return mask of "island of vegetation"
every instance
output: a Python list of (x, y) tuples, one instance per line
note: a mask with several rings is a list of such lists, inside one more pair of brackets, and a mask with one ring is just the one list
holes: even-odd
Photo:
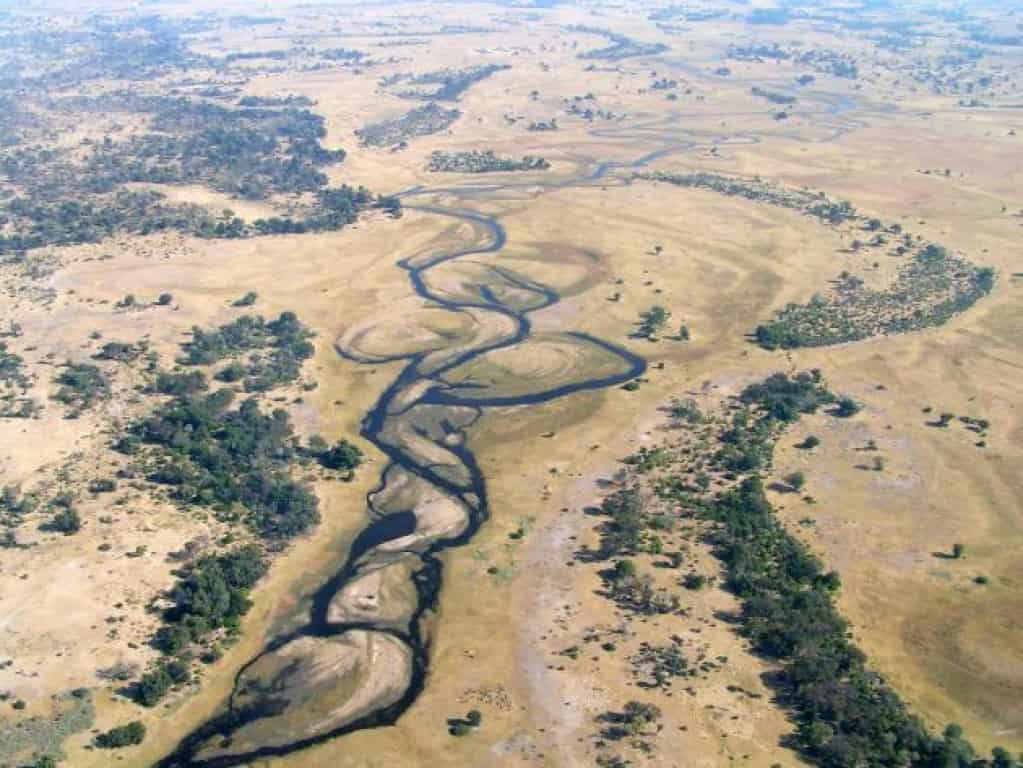
[(447, 129), (462, 115), (458, 109), (445, 109), (433, 102), (430, 103), (412, 110), (399, 117), (366, 126), (355, 131), (356, 135), (365, 145), (375, 147), (403, 145), (412, 138), (433, 134)]
[(543, 158), (526, 155), (519, 160), (497, 156), (492, 150), (480, 151), (445, 152), (438, 149), (431, 154), (428, 169), (433, 172), (479, 173), (546, 170), (550, 167), (550, 163)]
[(848, 201), (833, 201), (823, 193), (788, 189), (756, 179), (746, 180), (705, 173), (677, 174), (659, 172), (635, 177), (686, 187), (698, 188), (799, 211), (830, 225), (852, 222), (871, 238), (867, 243), (855, 238), (849, 246), (853, 250), (893, 246), (892, 255), (899, 257), (909, 254), (910, 259), (900, 266), (892, 283), (883, 289), (869, 289), (862, 279), (843, 272), (827, 294), (816, 294), (807, 304), (791, 304), (777, 313), (775, 319), (756, 328), (754, 334), (757, 342), (768, 349), (827, 345), (859, 340), (875, 336), (907, 332), (940, 325), (972, 306), (992, 290), (995, 278), (994, 269), (975, 265), (938, 244), (923, 244), (896, 224), (886, 225), (879, 219), (862, 216)]

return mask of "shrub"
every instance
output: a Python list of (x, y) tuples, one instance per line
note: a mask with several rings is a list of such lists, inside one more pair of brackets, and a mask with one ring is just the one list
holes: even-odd
[(130, 362), (136, 359), (140, 353), (139, 348), (134, 345), (122, 342), (112, 341), (104, 344), (95, 356), (97, 359), (121, 362)]
[(173, 300), (172, 294), (164, 292), (160, 294), (157, 300), (157, 304), (161, 306), (166, 306), (171, 304)]
[(146, 735), (146, 727), (141, 721), (133, 721), (124, 725), (115, 727), (104, 733), (97, 735), (95, 739), (96, 746), (105, 749), (114, 749), (141, 744), (144, 740)]
[(618, 560), (615, 565), (613, 577), (615, 581), (622, 581), (628, 579), (635, 578), (637, 574), (637, 569), (633, 560)]
[(89, 407), (98, 401), (109, 397), (110, 391), (109, 381), (104, 373), (96, 365), (84, 363), (80, 364), (67, 363), (59, 374), (55, 377), (54, 382), (61, 385), (53, 399), (80, 410)]
[(253, 291), (249, 291), (238, 299), (234, 301), (232, 305), (236, 307), (246, 307), (254, 305), (258, 298), (258, 294)]
[(685, 576), (683, 580), (683, 586), (687, 589), (697, 591), (703, 588), (707, 582), (707, 578), (701, 574), (690, 573)]
[(861, 406), (851, 398), (847, 397), (842, 397), (838, 402), (834, 412), (835, 415), (842, 418), (847, 418), (856, 414), (861, 410)]
[(797, 471), (789, 474), (784, 477), (784, 481), (792, 490), (797, 492), (801, 490), (805, 485), (806, 480), (805, 475), (801, 472)]
[(205, 375), (199, 371), (191, 371), (182, 373), (160, 372), (157, 376), (153, 388), (160, 394), (181, 396), (205, 390), (208, 386)]
[(174, 685), (186, 682), (189, 678), (188, 668), (180, 662), (171, 661), (160, 665), (142, 676), (134, 688), (134, 696), (137, 702), (147, 707), (152, 707), (159, 703)]
[(47, 525), (47, 529), (69, 536), (75, 534), (81, 530), (81, 520), (80, 516), (74, 508), (68, 507), (57, 512)]

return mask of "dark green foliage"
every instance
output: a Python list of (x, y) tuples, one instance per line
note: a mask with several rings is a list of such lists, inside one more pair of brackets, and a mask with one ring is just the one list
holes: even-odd
[[(23, 358), (16, 354), (9, 352), (5, 342), (0, 340), (0, 384), (2, 388), (0, 392), (0, 418), (29, 418), (37, 412), (38, 406), (33, 399), (24, 396), (32, 384), (32, 380), (25, 372)], [(10, 335), (16, 335), (19, 331), (12, 331)]]
[(876, 291), (865, 288), (862, 281), (852, 277), (844, 278), (830, 298), (817, 297), (806, 304), (791, 304), (779, 312), (774, 320), (755, 329), (757, 343), (768, 349), (826, 345), (867, 338), (872, 336), (904, 332), (941, 325), (953, 316), (969, 308), (993, 289), (995, 272), (989, 268), (980, 268), (936, 245), (930, 245), (901, 267), (893, 285), (886, 290)]
[(215, 374), (215, 378), (220, 381), (227, 383), (233, 383), (242, 380), (245, 376), (248, 369), (241, 363), (237, 361), (232, 361)]
[(683, 580), (683, 585), (686, 589), (695, 590), (701, 590), (706, 584), (707, 580), (705, 576), (699, 574), (691, 573), (685, 576)]
[(16, 387), (24, 391), (29, 387), (30, 382), (23, 369), (23, 360), (20, 356), (8, 351), (6, 342), (0, 341), (0, 382), (10, 389)]
[(674, 401), (671, 407), (671, 414), (673, 418), (682, 423), (695, 424), (700, 424), (703, 420), (703, 415), (700, 410), (696, 401), (690, 398), (685, 400), (678, 400)]
[(167, 306), (171, 304), (173, 300), (172, 294), (164, 292), (160, 294), (157, 300), (157, 304), (161, 306)]
[[(326, 135), (322, 117), (303, 109), (226, 108), (206, 101), (140, 95), (124, 91), (74, 99), (73, 107), (85, 112), (143, 114), (152, 130), (115, 143), (110, 137), (66, 150), (24, 145), (0, 156), (0, 171), (20, 192), (0, 199), (0, 220), (7, 224), (0, 238), (0, 254), (44, 246), (94, 242), (118, 233), (144, 234), (171, 229), (206, 238), (233, 238), (275, 233), (337, 230), (352, 222), (358, 213), (374, 204), (372, 196), (364, 189), (328, 188), (323, 168), (344, 160), (344, 151), (325, 149), (319, 141)], [(300, 208), (300, 218), (275, 218), (246, 223), (229, 211), (215, 213), (195, 204), (171, 204), (156, 190), (128, 188), (135, 183), (168, 184), (200, 184), (243, 199), (266, 199), (277, 195), (312, 193), (315, 202)]]
[(803, 414), (816, 412), (820, 406), (834, 402), (834, 395), (827, 390), (819, 371), (815, 370), (810, 372), (802, 372), (791, 377), (783, 373), (773, 374), (762, 382), (748, 386), (739, 396), (740, 401), (748, 405), (756, 405), (773, 418), (785, 422), (794, 422)]
[(450, 153), (437, 150), (433, 152), (430, 157), (429, 170), (433, 172), (483, 173), (494, 172), (545, 170), (551, 166), (544, 158), (527, 155), (520, 160), (499, 157), (491, 150)]
[(181, 373), (165, 372), (158, 373), (154, 386), (155, 391), (161, 394), (180, 396), (191, 394), (202, 391), (209, 387), (205, 375), (200, 371), (190, 371)]
[[(737, 486), (717, 496), (709, 506), (700, 507), (701, 514), (717, 524), (710, 537), (716, 553), (726, 567), (727, 585), (742, 601), (742, 630), (756, 650), (779, 664), (778, 683), (798, 725), (793, 744), (814, 763), (829, 768), (857, 768), (867, 766), (882, 768), (948, 768), (980, 768), (994, 763), (972, 761), (972, 749), (961, 738), (961, 730), (953, 726), (939, 739), (932, 737), (922, 723), (914, 717), (884, 680), (867, 668), (863, 653), (851, 642), (848, 624), (836, 610), (833, 595), (840, 587), (840, 579), (835, 572), (825, 572), (818, 558), (777, 520), (758, 476), (745, 477)], [(830, 401), (817, 374), (803, 374), (784, 381), (776, 376), (744, 391), (744, 400), (759, 413), (761, 422), (793, 421), (807, 406)], [(771, 454), (775, 432), (746, 427), (744, 435), (755, 436), (766, 456)], [(794, 384), (811, 396), (810, 402), (789, 401)], [(784, 407), (776, 413), (780, 393)]]
[(848, 418), (855, 415), (861, 410), (861, 406), (854, 400), (848, 397), (844, 397), (839, 399), (834, 410), (835, 415), (842, 418)]
[(603, 531), (601, 544), (604, 555), (608, 557), (625, 554), (634, 554), (641, 548), (644, 526), (644, 506), (638, 488), (633, 487), (617, 491), (606, 497), (602, 503), (601, 511), (612, 519)]
[(100, 368), (92, 364), (82, 363), (77, 364), (68, 362), (55, 377), (54, 382), (62, 385), (53, 398), (79, 411), (89, 408), (97, 402), (108, 398), (110, 394), (109, 380)]
[(319, 454), (318, 459), (323, 466), (329, 469), (351, 471), (359, 467), (363, 460), (363, 454), (360, 448), (346, 439), (342, 439), (332, 447)]
[(232, 391), (222, 389), (202, 397), (179, 398), (159, 409), (154, 415), (135, 425), (132, 430), (142, 443), (161, 447), (157, 461), (149, 477), (156, 482), (172, 486), (172, 495), (181, 501), (214, 506), (226, 512), (238, 505), (247, 510), (246, 522), (264, 538), (285, 539), (302, 533), (319, 520), (316, 497), (304, 486), (289, 477), (286, 470), (295, 453), (291, 424), (286, 412), (279, 409), (269, 414), (263, 413), (254, 399), (246, 399), (237, 410), (227, 410), (232, 400)]
[(243, 97), (238, 101), (238, 105), (244, 107), (258, 107), (262, 108), (275, 107), (307, 108), (315, 105), (314, 101), (306, 96), (298, 95), (289, 95), (284, 97), (270, 97), (248, 96)]
[(635, 335), (639, 337), (649, 339), (653, 338), (663, 329), (671, 315), (663, 306), (656, 305), (641, 314), (641, 323)]
[(267, 566), (258, 547), (249, 545), (221, 555), (204, 557), (191, 566), (174, 588), (171, 597), (175, 605), (164, 614), (167, 625), (159, 630), (153, 643), (165, 653), (179, 653), (193, 643), (202, 641), (210, 632), (222, 628), (236, 629), (238, 621), (250, 608), (249, 591), (266, 572)]
[(797, 99), (790, 95), (782, 93), (769, 91), (754, 85), (751, 90), (752, 95), (761, 97), (774, 104), (782, 104), (786, 105), (793, 104)]
[(250, 356), (242, 374), (239, 363), (220, 372), (216, 378), (226, 381), (236, 381), (243, 378), (246, 391), (263, 392), (285, 383), (289, 383), (299, 378), (302, 363), (314, 354), (314, 347), (309, 340), (313, 335), (292, 312), (284, 312), (276, 320), (268, 322), (259, 316), (246, 315), (211, 331), (204, 331), (196, 326), (192, 331), (192, 340), (183, 345), (186, 355), (179, 361), (186, 365), (208, 365), (244, 352), (260, 351)]
[(625, 458), (623, 462), (628, 465), (634, 467), (638, 474), (645, 474), (657, 468), (662, 467), (667, 465), (669, 460), (669, 452), (664, 448), (649, 448), (642, 446), (636, 453)]
[(114, 749), (141, 744), (144, 740), (146, 735), (146, 727), (141, 721), (133, 721), (124, 725), (115, 727), (94, 737), (96, 746), (105, 749)]
[(637, 569), (633, 560), (620, 560), (616, 562), (612, 578), (616, 581), (623, 581), (637, 577)]
[(140, 704), (147, 707), (153, 707), (162, 700), (174, 685), (189, 681), (190, 675), (188, 669), (179, 661), (167, 661), (159, 665), (142, 676), (133, 687), (132, 693), (135, 700)]
[(231, 109), (207, 102), (184, 99), (151, 99), (134, 105), (154, 111), (151, 125), (155, 133), (136, 136), (123, 143), (105, 142), (94, 146), (92, 156), (84, 163), (90, 189), (103, 192), (123, 182), (149, 182), (177, 184), (204, 184), (212, 188), (241, 198), (262, 199), (273, 193), (312, 192), (326, 185), (326, 178), (318, 168), (342, 161), (346, 153), (324, 149), (319, 141), (326, 135), (323, 118), (306, 110), (292, 109)]
[[(767, 349), (828, 345), (941, 325), (953, 316), (969, 308), (992, 290), (995, 278), (994, 269), (976, 266), (936, 244), (929, 244), (901, 267), (893, 283), (883, 290), (869, 290), (861, 279), (844, 275), (827, 297), (819, 295), (804, 304), (789, 304), (770, 322), (757, 326), (754, 333), (757, 343)], [(861, 218), (870, 229), (873, 220), (860, 216), (850, 202), (830, 199), (823, 193), (792, 189), (766, 183), (757, 177), (751, 180), (704, 173), (679, 174), (656, 172), (634, 177), (686, 187), (699, 188), (798, 211), (832, 226)], [(906, 234), (909, 245), (914, 241)]]
[(754, 333), (757, 343), (766, 349), (772, 350), (777, 348), (790, 349), (810, 345), (805, 337), (800, 334), (797, 330), (782, 322), (774, 322), (758, 325), (755, 329)]
[(859, 765), (900, 767), (905, 765), (944, 766), (939, 756), (946, 753), (946, 741), (932, 739), (918, 719), (910, 715), (894, 692), (875, 674), (866, 669), (863, 654), (848, 640), (848, 625), (836, 611), (831, 595), (838, 585), (837, 576), (823, 572), (819, 560), (777, 522), (759, 479), (753, 476), (719, 498), (708, 514), (722, 526), (714, 538), (717, 553), (727, 566), (729, 585), (743, 601), (743, 628), (756, 650), (782, 663), (781, 680), (786, 689), (786, 697), (798, 714), (797, 744), (802, 751), (827, 768), (853, 768)]

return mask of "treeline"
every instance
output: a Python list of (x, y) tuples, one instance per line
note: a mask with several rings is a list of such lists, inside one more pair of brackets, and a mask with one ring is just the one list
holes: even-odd
[(166, 654), (177, 654), (195, 644), (203, 641), (215, 630), (225, 629), (229, 632), (237, 632), (240, 620), (250, 608), (249, 592), (268, 570), (262, 550), (252, 545), (246, 545), (223, 554), (202, 557), (182, 571), (180, 579), (171, 592), (172, 607), (164, 613), (165, 626), (158, 630), (153, 642)]
[(993, 268), (979, 267), (935, 244), (930, 244), (918, 250), (911, 260), (900, 268), (892, 285), (882, 290), (869, 290), (857, 281), (846, 280), (840, 283), (834, 297), (817, 296), (805, 304), (790, 304), (776, 314), (772, 321), (757, 326), (754, 333), (757, 343), (767, 349), (818, 346), (859, 340), (873, 336), (907, 332), (942, 325), (956, 315), (968, 309), (992, 290), (995, 280)]
[(543, 158), (526, 155), (519, 159), (499, 157), (492, 150), (480, 151), (475, 150), (452, 153), (437, 150), (432, 153), (428, 168), (432, 172), (486, 173), (495, 172), (547, 170), (551, 164)]
[[(461, 94), (476, 83), (485, 79), (497, 72), (511, 69), (509, 65), (490, 64), (470, 67), (462, 69), (446, 69), (419, 75), (404, 74), (394, 75), (384, 80), (382, 84), (389, 85), (405, 82), (415, 88), (397, 94), (403, 97), (439, 101), (457, 101)], [(421, 86), (437, 86), (432, 88)]]
[(796, 103), (796, 97), (782, 93), (769, 91), (756, 86), (752, 86), (751, 91), (752, 95), (761, 97), (774, 104), (785, 105), (790, 105)]
[[(859, 768), (863, 766), (931, 768), (1008, 768), (1019, 764), (1005, 750), (995, 749), (991, 760), (978, 758), (959, 727), (951, 724), (940, 737), (933, 737), (880, 676), (868, 668), (864, 654), (851, 642), (849, 625), (835, 607), (834, 595), (841, 585), (837, 573), (825, 570), (819, 560), (778, 521), (758, 475), (750, 474), (702, 508), (702, 515), (716, 524), (710, 537), (716, 552), (726, 566), (728, 586), (742, 601), (742, 625), (755, 650), (781, 664), (775, 682), (798, 721), (792, 745), (816, 764), (829, 768)], [(744, 391), (740, 399), (751, 409), (758, 427), (746, 432), (760, 435), (761, 449), (769, 455), (779, 429), (822, 404), (836, 400), (816, 372), (792, 378), (780, 373)]]
[(611, 61), (619, 61), (627, 58), (656, 55), (668, 51), (668, 46), (660, 43), (644, 43), (607, 29), (578, 25), (566, 27), (567, 31), (578, 32), (601, 36), (609, 40), (612, 44), (606, 47), (588, 51), (578, 54), (578, 58), (591, 60), (596, 59)]
[(375, 146), (404, 145), (409, 139), (439, 132), (448, 128), (462, 115), (458, 109), (447, 110), (432, 102), (409, 111), (400, 117), (368, 125), (355, 131), (356, 136), (367, 146)]
[(768, 349), (828, 345), (941, 325), (972, 306), (992, 290), (995, 280), (994, 269), (977, 266), (935, 243), (922, 245), (896, 223), (886, 227), (880, 220), (864, 217), (847, 201), (830, 199), (825, 193), (789, 189), (767, 183), (758, 178), (750, 180), (700, 172), (687, 174), (656, 172), (633, 177), (687, 187), (698, 188), (798, 211), (829, 225), (857, 222), (874, 237), (867, 245), (855, 239), (851, 245), (852, 251), (865, 247), (879, 248), (888, 244), (888, 237), (899, 237), (902, 244), (896, 247), (892, 255), (901, 256), (912, 252), (911, 259), (900, 267), (893, 282), (886, 288), (878, 290), (867, 288), (863, 280), (844, 273), (828, 296), (818, 294), (805, 304), (791, 303), (777, 313), (774, 319), (755, 328), (754, 337), (757, 343)]

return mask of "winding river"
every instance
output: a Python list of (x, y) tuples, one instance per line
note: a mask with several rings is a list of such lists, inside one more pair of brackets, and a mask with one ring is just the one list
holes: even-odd
[[(543, 403), (584, 391), (615, 387), (644, 374), (645, 360), (622, 347), (586, 334), (566, 332), (557, 336), (584, 356), (597, 355), (614, 372), (593, 378), (581, 370), (572, 378), (547, 385), (535, 380), (529, 392), (488, 392), (487, 385), (454, 374), (493, 353), (533, 342), (531, 315), (560, 301), (558, 291), (502, 265), (498, 256), (507, 246), (506, 231), (497, 217), (461, 207), (440, 206), (429, 198), (479, 199), (515, 188), (541, 192), (568, 187), (630, 182), (625, 176), (609, 178), (611, 171), (642, 167), (662, 157), (701, 146), (756, 143), (760, 137), (751, 134), (707, 135), (681, 139), (676, 115), (623, 127), (594, 129), (592, 136), (660, 147), (631, 162), (611, 163), (585, 158), (572, 176), (540, 181), (531, 173), (528, 180), (501, 184), (469, 182), (449, 188), (414, 188), (400, 195), (407, 209), (446, 218), (472, 232), (472, 241), (410, 256), (398, 262), (416, 295), (434, 308), (468, 318), (471, 331), (413, 350), (378, 356), (361, 348), (357, 335), (340, 338), (338, 353), (361, 364), (405, 363), (363, 422), (360, 433), (389, 459), (378, 486), (366, 497), (370, 524), (356, 537), (341, 568), (317, 591), (305, 626), (276, 638), (240, 669), (225, 712), (190, 733), (159, 766), (236, 766), (263, 757), (287, 754), (351, 732), (394, 723), (422, 692), (429, 663), (429, 641), (422, 619), (436, 606), (443, 570), (440, 553), (469, 542), (489, 516), (486, 480), (467, 444), (466, 433), (487, 409)], [(473, 291), (430, 279), (470, 257), (489, 257), (486, 269), (474, 273)], [(826, 114), (836, 116), (852, 107), (848, 101), (822, 100)]]

